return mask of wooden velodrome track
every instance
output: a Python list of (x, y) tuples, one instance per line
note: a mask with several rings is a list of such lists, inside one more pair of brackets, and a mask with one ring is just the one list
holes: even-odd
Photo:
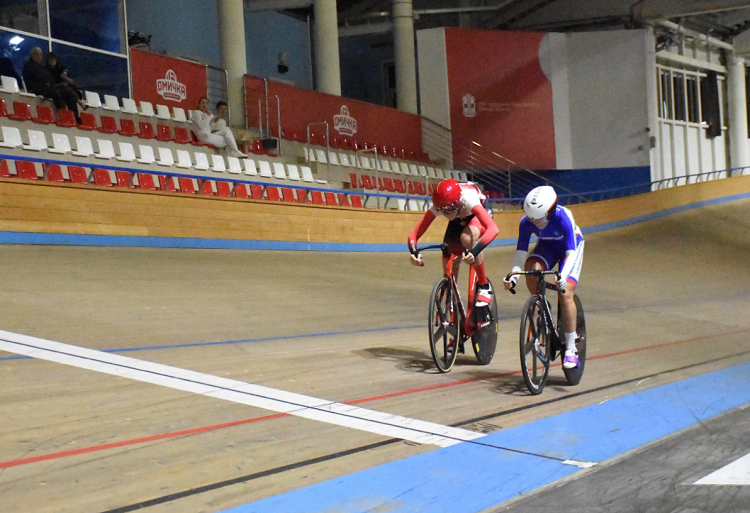
[[(461, 355), (451, 374), (437, 374), (430, 357), (425, 330), (427, 299), (440, 270), (439, 256), (429, 253), (426, 268), (410, 267), (407, 253), (346, 253), (1, 245), (0, 329), (12, 332), (286, 391), (473, 431), (495, 432), (636, 392), (750, 361), (750, 289), (750, 200), (742, 199), (689, 210), (632, 225), (588, 234), (579, 294), (586, 308), (589, 348), (587, 370), (579, 387), (567, 386), (558, 363), (542, 396), (529, 396), (518, 370), (518, 323), (524, 296), (497, 292), (500, 313), (498, 350), (490, 366), (477, 366), (472, 355)], [(0, 511), (100, 513), (145, 510), (151, 512), (217, 512), (436, 449), (435, 445), (421, 444), (323, 422), (63, 364), (0, 351)], [(488, 248), (489, 278), (498, 284), (509, 269), (514, 247)], [(361, 511), (390, 511), (369, 506)]]

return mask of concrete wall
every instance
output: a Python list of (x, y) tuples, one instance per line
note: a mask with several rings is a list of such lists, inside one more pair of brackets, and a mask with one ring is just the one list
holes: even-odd
[(450, 103), (448, 83), (447, 57), (445, 39), (445, 29), (440, 28), (417, 31), (417, 43), (419, 82), (420, 110), (421, 115), (447, 128), (451, 129), (450, 112)]

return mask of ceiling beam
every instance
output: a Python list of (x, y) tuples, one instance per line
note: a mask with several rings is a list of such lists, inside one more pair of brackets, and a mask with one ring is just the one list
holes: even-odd
[(313, 4), (313, 0), (243, 0), (244, 11), (251, 12), (256, 12), (272, 10), (278, 11), (279, 10), (302, 8), (308, 7)]

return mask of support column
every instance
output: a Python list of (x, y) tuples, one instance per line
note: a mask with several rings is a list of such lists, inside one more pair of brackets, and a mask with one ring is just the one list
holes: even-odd
[[(746, 91), (745, 80), (745, 59), (732, 53), (728, 67), (728, 92), (730, 160), (730, 168), (736, 168), (750, 166), (750, 141), (748, 136)], [(744, 173), (748, 174), (749, 170)]]
[(418, 113), (417, 98), (416, 64), (415, 59), (414, 30), (412, 0), (393, 0), (394, 48), (395, 60), (397, 107), (401, 110), (412, 113)]
[(247, 70), (246, 49), (244, 19), (243, 0), (218, 0), (219, 38), (221, 61), (221, 65), (227, 72), (227, 92), (230, 115), (229, 125), (236, 128), (245, 128), (245, 117), (244, 76)]
[(340, 63), (339, 56), (338, 23), (336, 4), (336, 0), (314, 0), (314, 43), (315, 65), (316, 87), (318, 91), (339, 96), (341, 95)]

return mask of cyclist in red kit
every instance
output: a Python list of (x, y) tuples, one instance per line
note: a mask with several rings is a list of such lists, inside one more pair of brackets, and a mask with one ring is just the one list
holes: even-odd
[[(449, 221), (443, 241), (449, 246), (443, 253), (443, 261), (444, 269), (451, 258), (456, 257), (474, 267), (477, 277), (476, 309), (479, 328), (490, 323), (490, 308), (493, 292), (487, 278), (482, 251), (497, 235), (499, 231), (490, 211), (484, 205), (486, 198), (473, 182), (460, 183), (452, 179), (445, 179), (437, 187), (433, 195), (433, 204), (410, 234), (408, 240), (408, 246), (411, 253), (411, 263), (416, 266), (423, 266), (422, 256), (415, 251), (418, 240), (440, 214), (446, 217)], [(454, 264), (454, 275), (458, 274), (459, 266)]]

